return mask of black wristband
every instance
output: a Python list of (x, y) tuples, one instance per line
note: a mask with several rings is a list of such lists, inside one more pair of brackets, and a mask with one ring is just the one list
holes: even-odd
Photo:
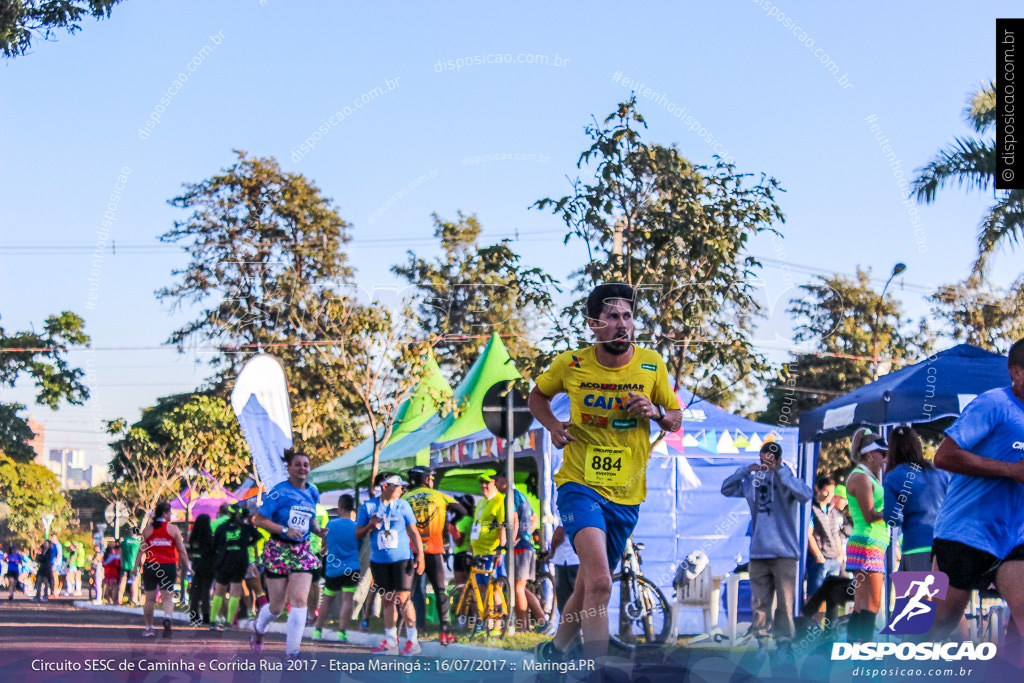
[(658, 411), (659, 415), (657, 419), (659, 421), (663, 420), (666, 416), (666, 411), (663, 406), (659, 404), (654, 404)]

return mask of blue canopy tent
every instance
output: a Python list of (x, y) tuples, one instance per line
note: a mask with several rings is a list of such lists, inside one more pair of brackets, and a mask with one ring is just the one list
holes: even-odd
[(985, 391), (1008, 384), (1007, 357), (964, 343), (935, 354), (920, 363), (898, 370), (800, 416), (799, 430), (801, 443), (828, 441), (848, 435), (861, 426), (883, 427), (901, 424), (912, 424), (919, 428), (941, 431), (951, 423), (974, 397)]
[[(644, 543), (644, 574), (656, 582), (671, 601), (675, 568), (684, 557), (695, 550), (702, 550), (708, 555), (714, 575), (724, 574), (749, 558), (749, 509), (744, 499), (723, 497), (720, 492), (722, 481), (739, 467), (758, 461), (761, 443), (772, 439), (782, 444), (784, 457), (805, 481), (811, 482), (815, 473), (811, 464), (798, 460), (797, 429), (758, 423), (732, 414), (680, 388), (676, 393), (683, 408), (683, 428), (654, 444), (647, 470), (647, 494), (633, 538)], [(552, 516), (550, 502), (553, 495), (553, 474), (562, 464), (562, 451), (551, 446), (549, 435), (536, 420), (526, 435), (512, 443), (517, 468), (526, 466), (537, 472), (543, 519), (551, 530), (556, 523)], [(503, 442), (484, 430), (459, 439), (431, 444), (431, 464), (435, 469), (480, 465), (492, 466), (504, 455)], [(680, 611), (680, 632), (703, 632), (701, 609)], [(551, 403), (557, 418), (568, 421), (570, 412), (568, 395), (558, 394)], [(617, 624), (617, 603), (609, 606), (610, 624)]]

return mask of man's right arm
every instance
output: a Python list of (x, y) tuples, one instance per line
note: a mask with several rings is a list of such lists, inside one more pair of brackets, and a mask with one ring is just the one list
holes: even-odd
[(1012, 479), (1020, 483), (1024, 483), (1024, 461), (1012, 462), (1006, 462), (992, 459), (977, 455), (962, 448), (950, 437), (946, 436), (940, 445), (935, 456), (935, 465), (940, 468), (954, 473), (980, 477), (1004, 477)]
[(563, 449), (568, 443), (577, 440), (568, 432), (572, 422), (560, 422), (551, 409), (551, 398), (542, 392), (536, 385), (531, 392), (528, 401), (528, 406), (532, 414), (548, 431), (551, 435), (552, 443), (556, 448)]
[(743, 489), (743, 483), (749, 472), (749, 468), (741, 466), (731, 475), (724, 480), (721, 489), (722, 494), (729, 497), (745, 497)]

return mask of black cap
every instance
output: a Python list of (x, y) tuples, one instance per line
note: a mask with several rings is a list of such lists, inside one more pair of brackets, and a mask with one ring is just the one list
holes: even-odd
[(409, 470), (407, 479), (409, 480), (410, 484), (417, 484), (425, 482), (429, 477), (433, 475), (431, 468), (424, 466), (416, 466)]

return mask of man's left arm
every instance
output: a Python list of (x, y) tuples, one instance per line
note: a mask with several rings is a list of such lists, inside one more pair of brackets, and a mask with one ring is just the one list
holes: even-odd
[(811, 487), (804, 481), (796, 477), (792, 470), (787, 465), (781, 464), (777, 472), (780, 483), (787, 489), (792, 497), (801, 503), (806, 503), (811, 499), (812, 495)]

